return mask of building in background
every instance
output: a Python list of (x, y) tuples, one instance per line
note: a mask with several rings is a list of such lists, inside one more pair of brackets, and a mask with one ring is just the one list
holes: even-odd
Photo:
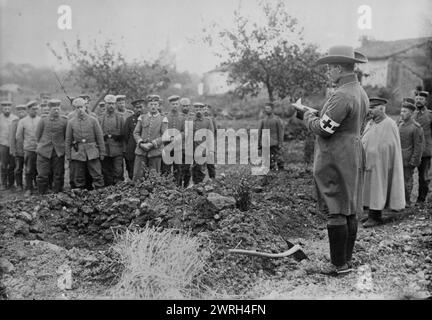
[(392, 90), (395, 99), (400, 100), (404, 97), (413, 95), (413, 91), (417, 86), (421, 86), (428, 91), (432, 91), (432, 72), (431, 74), (432, 58), (432, 37), (421, 38), (390, 41), (383, 41), (369, 40), (365, 38), (362, 41), (362, 46), (357, 49), (368, 57), (369, 63), (359, 66), (362, 73), (362, 85), (367, 86), (386, 87)]
[(236, 89), (236, 85), (234, 83), (230, 84), (228, 80), (229, 78), (229, 67), (225, 66), (222, 66), (207, 72), (203, 76), (203, 94), (209, 96), (220, 95), (232, 92)]

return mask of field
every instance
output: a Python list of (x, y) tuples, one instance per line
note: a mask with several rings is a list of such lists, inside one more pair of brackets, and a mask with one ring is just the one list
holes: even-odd
[[(3, 296), (12, 299), (101, 299), (126, 298), (159, 299), (163, 298), (242, 299), (404, 299), (428, 297), (432, 292), (432, 204), (410, 208), (401, 212), (385, 212), (386, 224), (374, 229), (364, 229), (360, 226), (354, 257), (355, 272), (341, 278), (329, 278), (316, 271), (329, 261), (326, 219), (317, 209), (311, 170), (303, 164), (303, 141), (291, 140), (284, 144), (285, 170), (271, 173), (263, 177), (250, 175), (249, 166), (233, 165), (217, 166), (217, 179), (185, 190), (176, 188), (169, 180), (151, 176), (136, 186), (127, 182), (104, 190), (78, 193), (69, 191), (57, 195), (35, 196), (24, 199), (22, 194), (2, 193), (0, 204), (0, 252), (2, 272)], [(288, 250), (291, 244), (299, 244), (309, 259), (297, 259), (293, 256), (275, 259), (229, 254), (228, 249), (234, 248), (276, 253)], [(245, 120), (244, 124), (224, 122), (224, 127), (255, 126), (255, 122)]]

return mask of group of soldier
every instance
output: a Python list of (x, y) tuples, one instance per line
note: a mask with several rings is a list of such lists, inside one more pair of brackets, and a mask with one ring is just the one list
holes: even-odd
[[(205, 180), (206, 170), (210, 179), (216, 178), (215, 163), (200, 164), (194, 161), (190, 164), (185, 163), (186, 151), (182, 145), (182, 163), (165, 163), (162, 158), (164, 146), (173, 141), (162, 138), (166, 129), (176, 129), (184, 135), (186, 120), (193, 120), (193, 132), (203, 128), (216, 134), (217, 124), (212, 114), (210, 105), (198, 102), (192, 105), (189, 98), (181, 98), (176, 95), (168, 97), (169, 111), (163, 113), (160, 95), (149, 95), (144, 99), (136, 99), (131, 102), (132, 110), (126, 108), (126, 96), (107, 94), (99, 104), (95, 114), (89, 109), (90, 95), (83, 95), (71, 100), (73, 110), (67, 115), (61, 113), (61, 101), (41, 95), (41, 101), (31, 101), (25, 105), (15, 105), (15, 115), (11, 112), (13, 104), (9, 101), (1, 101), (0, 129), (1, 190), (16, 187), (25, 191), (28, 196), (36, 188), (41, 195), (50, 190), (60, 193), (64, 187), (65, 167), (69, 166), (69, 179), (71, 189), (79, 188), (94, 189), (117, 184), (125, 178), (124, 164), (129, 178), (136, 181), (142, 177), (145, 169), (168, 175), (172, 172), (174, 179), (178, 186), (188, 187), (191, 179), (195, 185)], [(25, 180), (23, 184), (23, 168)], [(194, 149), (198, 143), (194, 142)]]

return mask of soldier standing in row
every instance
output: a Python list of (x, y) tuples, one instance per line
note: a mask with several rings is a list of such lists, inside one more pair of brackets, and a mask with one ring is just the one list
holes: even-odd
[(45, 194), (50, 186), (50, 177), (52, 177), (53, 189), (54, 192), (60, 192), (63, 190), (64, 182), (64, 170), (65, 140), (67, 121), (67, 116), (60, 115), (61, 101), (56, 99), (53, 99), (47, 102), (50, 108), (50, 112), (48, 116), (42, 118), (39, 123), (36, 130), (37, 151), (37, 169), (38, 173), (37, 180), (38, 190), (40, 194)]
[[(191, 177), (191, 169), (190, 171), (191, 166), (190, 164), (186, 164), (186, 160), (185, 145), (184, 140), (183, 138), (182, 149), (182, 159), (181, 172), (180, 179), (181, 177), (180, 185), (184, 185), (183, 186), (185, 189), (189, 184)], [(181, 107), (182, 114), (184, 118), (185, 121), (192, 120), (193, 120), (193, 117), (191, 117), (190, 110), (191, 106), (191, 102), (189, 98), (182, 98), (178, 101)]]
[(10, 139), (9, 135), (11, 128), (12, 122), (18, 118), (17, 116), (11, 113), (12, 102), (8, 101), (2, 101), (0, 104), (2, 108), (0, 115), (0, 168), (1, 178), (0, 176), (1, 183), (0, 190), (4, 190), (14, 187), (14, 174), (15, 162), (13, 157), (10, 153)]
[(24, 154), (25, 172), (25, 181), (26, 183), (25, 188), (26, 192), (26, 196), (28, 196), (32, 193), (33, 189), (33, 184), (36, 178), (37, 174), (36, 159), (37, 161), (36, 147), (37, 149), (36, 134), (36, 129), (39, 122), (41, 118), (37, 114), (38, 109), (38, 105), (37, 101), (32, 101), (27, 104), (28, 114), (27, 116), (20, 120), (19, 120), (17, 129), (16, 138), (18, 143), (23, 143)]
[(14, 157), (15, 161), (15, 167), (14, 172), (15, 180), (17, 188), (21, 191), (23, 190), (23, 178), (24, 160), (24, 156), (23, 143), (18, 143), (16, 137), (16, 133), (18, 125), (18, 121), (24, 118), (27, 114), (27, 109), (25, 105), (17, 105), (15, 108), (18, 118), (14, 120), (11, 125), (9, 137), (10, 139), (10, 154)]
[(216, 167), (215, 169), (216, 153), (217, 147), (216, 143), (217, 129), (217, 125), (214, 114), (212, 113), (212, 109), (211, 105), (207, 104), (206, 104), (203, 111), (204, 111), (204, 116), (208, 118), (212, 123), (214, 130), (214, 150), (210, 151), (212, 152), (210, 159), (214, 160), (212, 162), (208, 162), (206, 166), (207, 168), (208, 174), (210, 179), (212, 179), (216, 178)]
[(403, 163), (405, 190), (405, 194), (406, 206), (409, 207), (411, 203), (410, 198), (413, 185), (413, 178), (414, 168), (420, 165), (424, 144), (424, 136), (422, 126), (413, 120), (415, 109), (415, 101), (411, 98), (405, 98), (402, 104), (401, 113), (401, 121), (399, 124), (399, 129), (401, 144)]
[(76, 188), (84, 188), (86, 185), (85, 171), (87, 167), (93, 180), (93, 184), (96, 189), (104, 187), (104, 184), (100, 160), (104, 160), (105, 150), (105, 145), (102, 130), (97, 120), (86, 113), (85, 108), (85, 101), (81, 98), (77, 98), (73, 100), (73, 104), (77, 111), (76, 116), (69, 120), (66, 128), (65, 147), (65, 152), (66, 160), (70, 161), (70, 165), (75, 168), (72, 180)]
[(108, 95), (104, 98), (106, 105), (106, 114), (99, 118), (99, 122), (101, 126), (105, 143), (105, 148), (106, 152), (104, 160), (102, 162), (102, 168), (105, 184), (107, 186), (114, 185), (124, 180), (123, 154), (125, 150), (124, 137), (123, 135), (124, 131), (124, 119), (122, 115), (115, 110), (116, 97), (113, 95)]
[(144, 109), (144, 105), (142, 104), (146, 101), (143, 99), (137, 99), (131, 102), (134, 109), (134, 114), (126, 119), (124, 127), (124, 139), (126, 144), (125, 151), (125, 159), (126, 167), (128, 175), (131, 180), (133, 179), (133, 175), (135, 156), (136, 142), (133, 133), (139, 118), (142, 114), (146, 114), (143, 109)]
[[(193, 138), (196, 132), (201, 129), (206, 129), (210, 131), (213, 135), (215, 131), (213, 125), (212, 121), (204, 116), (204, 104), (200, 102), (197, 102), (193, 104), (195, 111), (195, 116), (193, 122)], [(203, 163), (201, 164), (196, 161), (195, 156), (195, 151), (197, 146), (201, 144), (201, 141), (194, 141), (193, 148), (193, 158), (192, 171), (192, 179), (194, 184), (199, 184), (204, 180), (205, 176), (205, 172), (207, 167), (207, 163)], [(206, 139), (207, 147), (206, 152), (209, 153), (212, 146)], [(207, 156), (205, 153), (203, 156)]]
[(97, 109), (97, 116), (99, 117), (105, 114), (106, 112), (106, 108), (105, 103), (106, 102), (103, 101), (99, 102)]
[(273, 113), (273, 103), (269, 102), (264, 107), (264, 111), (265, 117), (260, 120), (258, 127), (258, 140), (259, 146), (261, 146), (262, 140), (262, 129), (270, 129), (270, 169), (278, 168), (280, 170), (284, 170), (284, 165), (281, 154), (281, 150), (283, 142), (284, 133), (282, 121), (278, 116)]
[(117, 95), (116, 98), (116, 111), (123, 117), (124, 121), (129, 117), (133, 115), (134, 113), (134, 112), (126, 108), (126, 96), (124, 95)]
[[(167, 115), (168, 123), (168, 130), (176, 130), (182, 134), (182, 138), (184, 136), (185, 126), (185, 118), (179, 109), (180, 105), (179, 101), (180, 99), (179, 95), (169, 96), (168, 100), (171, 106), (171, 109)], [(170, 174), (173, 170), (174, 179), (177, 185), (180, 186), (182, 185), (182, 168), (183, 168), (182, 164), (173, 163), (171, 164), (166, 164), (162, 160), (162, 174)], [(170, 153), (170, 157), (174, 157), (174, 149), (172, 149)], [(171, 136), (172, 137), (171, 142), (175, 138)], [(170, 142), (165, 143), (169, 144)]]
[(415, 115), (414, 120), (421, 125), (423, 130), (425, 141), (424, 151), (423, 151), (420, 164), (418, 167), (419, 181), (419, 188), (417, 202), (418, 204), (422, 204), (426, 199), (429, 189), (429, 184), (431, 179), (430, 174), (431, 167), (432, 147), (432, 111), (426, 108), (426, 99), (428, 96), (428, 92), (424, 91), (416, 92), (415, 100), (415, 104), (417, 108), (417, 111)]
[(155, 170), (156, 172), (160, 172), (161, 168), (162, 148), (163, 150), (162, 136), (167, 128), (168, 120), (158, 112), (160, 100), (159, 95), (150, 95), (148, 105), (150, 113), (141, 115), (138, 119), (138, 122), (134, 131), (134, 135), (137, 146), (135, 150), (135, 157), (133, 178), (135, 182), (143, 176), (144, 167)]

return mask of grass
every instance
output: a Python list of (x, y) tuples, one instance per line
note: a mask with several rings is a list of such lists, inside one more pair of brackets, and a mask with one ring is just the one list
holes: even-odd
[(200, 248), (200, 243), (199, 239), (172, 229), (159, 230), (148, 226), (140, 231), (127, 231), (117, 237), (116, 241), (112, 248), (120, 257), (120, 262), (124, 265), (124, 270), (119, 282), (111, 290), (112, 297), (118, 299), (188, 299), (197, 298), (203, 290), (200, 280), (204, 274), (205, 262), (205, 255)]

